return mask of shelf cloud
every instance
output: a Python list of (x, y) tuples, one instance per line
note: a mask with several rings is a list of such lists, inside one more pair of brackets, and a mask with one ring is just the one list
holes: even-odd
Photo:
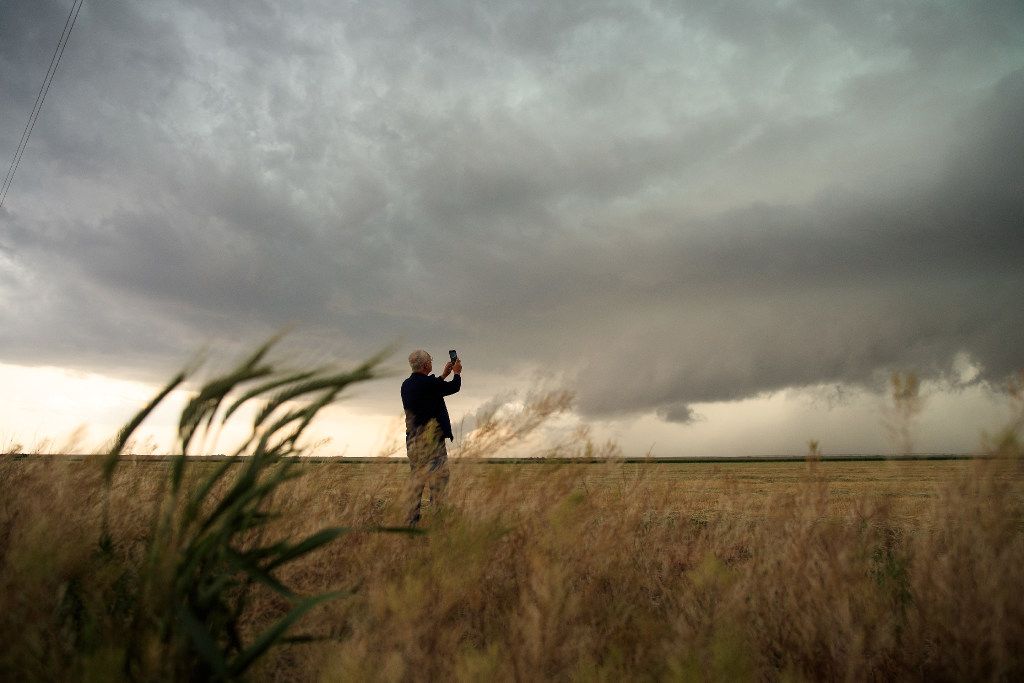
[[(85, 4), (0, 219), (0, 351), (8, 362), (87, 368), (145, 376), (160, 374), (201, 345), (251, 345), (288, 324), (357, 360), (398, 339), (439, 349), (457, 343), (487, 373), (541, 371), (556, 374), (577, 389), (580, 412), (598, 417), (648, 411), (682, 424), (698, 419), (690, 405), (824, 383), (869, 385), (892, 370), (914, 370), (926, 377), (953, 377), (955, 359), (966, 357), (980, 370), (976, 380), (998, 384), (1024, 364), (1024, 135), (1024, 8), (1016, 1), (932, 8), (913, 4), (628, 2), (561, 4), (526, 2), (259, 3), (245, 8), (180, 0), (152, 6), (123, 2)], [(13, 0), (0, 9), (0, 149), (14, 151), (67, 8), (62, 2)]]

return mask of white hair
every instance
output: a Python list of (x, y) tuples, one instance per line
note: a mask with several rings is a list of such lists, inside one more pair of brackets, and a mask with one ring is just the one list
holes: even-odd
[(421, 349), (417, 349), (409, 355), (408, 360), (411, 368), (413, 372), (420, 372), (425, 370), (427, 363), (432, 360), (430, 355), (425, 351)]

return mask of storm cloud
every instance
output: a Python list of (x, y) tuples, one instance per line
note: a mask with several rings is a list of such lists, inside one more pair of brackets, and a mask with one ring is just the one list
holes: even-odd
[[(955, 358), (966, 356), (994, 384), (1024, 365), (1024, 134), (1024, 9), (1019, 2), (975, 4), (797, 2), (784, 4), (671, 2), (554, 4), (541, 2), (199, 3), (184, 1), (155, 4), (86, 2), (0, 219), (0, 350), (6, 360), (147, 374), (203, 344), (251, 344), (289, 323), (356, 360), (397, 339), (437, 350), (454, 343), (486, 373), (546, 371), (578, 390), (580, 411), (596, 416), (652, 411), (671, 421), (693, 421), (692, 403), (737, 399), (793, 387), (827, 383), (869, 385), (892, 370), (914, 370), (927, 377), (953, 376)], [(14, 150), (70, 3), (14, 0), (0, 8), (0, 149)]]

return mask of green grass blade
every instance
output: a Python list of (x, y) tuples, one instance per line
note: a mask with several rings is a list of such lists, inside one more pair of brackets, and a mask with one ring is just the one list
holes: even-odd
[(285, 632), (300, 618), (315, 606), (342, 596), (350, 595), (352, 591), (337, 591), (307, 598), (294, 605), (290, 612), (266, 630), (247, 648), (236, 656), (230, 663), (228, 667), (228, 673), (232, 676), (239, 676), (264, 653), (282, 638)]
[(179, 437), (182, 452), (186, 452), (200, 425), (206, 420), (207, 425), (211, 424), (217, 410), (226, 396), (240, 384), (272, 374), (273, 370), (268, 366), (256, 366), (252, 367), (241, 367), (226, 376), (216, 379), (205, 385), (183, 410), (179, 424)]
[[(320, 410), (334, 401), (341, 390), (341, 387), (330, 389), (314, 402), (304, 407), (295, 409), (285, 414), (267, 428), (260, 441), (260, 447), (265, 450), (287, 452), (293, 450), (297, 441), (313, 419)], [(291, 424), (298, 422), (286, 436), (277, 441), (273, 447), (269, 447), (269, 443)]]
[(254, 513), (259, 504), (283, 481), (301, 476), (301, 473), (292, 473), (288, 467), (283, 467), (278, 472), (272, 473), (270, 477), (261, 483), (254, 477), (231, 491), (201, 525), (200, 534), (218, 523), (228, 532), (238, 524), (238, 520), (248, 506), (252, 509), (249, 514)]
[(239, 578), (233, 575), (224, 574), (219, 576), (210, 578), (204, 585), (193, 592), (196, 598), (196, 603), (200, 605), (207, 606), (219, 603), (226, 592), (235, 588), (240, 582)]
[(104, 463), (103, 472), (105, 479), (109, 482), (111, 476), (121, 454), (132, 434), (153, 411), (166, 397), (186, 380), (188, 372), (183, 370), (177, 375), (140, 411), (120, 430), (113, 446)]
[(223, 420), (225, 421), (239, 408), (245, 403), (267, 392), (272, 391), (288, 384), (304, 381), (316, 375), (317, 370), (295, 373), (276, 379), (266, 382), (246, 392), (229, 406), (224, 414)]
[(180, 604), (177, 609), (178, 622), (183, 626), (186, 633), (199, 656), (207, 663), (218, 678), (226, 678), (229, 673), (229, 668), (219, 649), (218, 645), (212, 637), (204, 624), (197, 618), (186, 604)]
[(186, 406), (182, 412), (179, 423), (179, 436), (182, 452), (186, 452), (199, 426), (204, 420), (210, 425), (216, 412), (224, 398), (240, 384), (272, 374), (274, 369), (270, 366), (260, 364), (280, 336), (276, 336), (264, 344), (231, 371), (220, 377), (208, 382)]
[(269, 569), (261, 568), (258, 562), (233, 549), (229, 548), (226, 554), (226, 558), (235, 570), (243, 572), (252, 580), (264, 584), (281, 595), (291, 599), (296, 597), (294, 592), (269, 573)]
[(375, 369), (383, 358), (379, 355), (351, 371), (317, 378), (299, 383), (280, 392), (270, 399), (254, 420), (254, 427), (261, 426), (275, 410), (288, 401), (296, 400), (311, 393), (327, 390), (341, 391), (344, 387), (350, 384), (368, 380), (376, 377)]
[[(160, 478), (163, 494), (156, 506), (148, 542), (141, 590), (157, 608), (151, 619), (139, 613), (132, 623), (165, 644), (183, 644), (172, 667), (179, 672), (193, 664), (197, 675), (219, 679), (241, 677), (266, 650), (281, 642), (310, 642), (308, 634), (285, 638), (287, 630), (314, 606), (354, 590), (301, 598), (275, 574), (282, 568), (324, 547), (342, 535), (356, 530), (416, 534), (423, 532), (402, 527), (359, 529), (335, 526), (301, 536), (294, 543), (287, 539), (264, 542), (276, 513), (273, 500), (282, 483), (304, 475), (293, 457), (302, 451), (297, 444), (315, 417), (338, 397), (346, 386), (378, 376), (376, 369), (385, 353), (348, 372), (318, 370), (279, 372), (265, 358), (278, 338), (273, 338), (229, 371), (204, 384), (187, 402), (177, 421), (180, 455), (172, 461), (168, 475)], [(187, 454), (254, 399), (268, 399), (257, 411), (251, 434), (239, 451), (254, 448), (253, 455), (243, 464), (227, 460), (193, 480), (187, 474)], [(251, 622), (247, 599), (257, 583), (292, 602), (290, 611), (246, 645), (242, 627)], [(102, 462), (108, 487), (118, 458), (136, 429), (163, 400), (184, 382), (190, 372), (181, 372), (119, 433), (109, 458)], [(235, 464), (241, 466), (236, 478), (224, 479)], [(141, 661), (138, 652), (127, 656), (133, 666)]]
[(170, 476), (171, 490), (172, 495), (177, 496), (184, 473), (186, 461), (186, 456), (183, 451), (175, 457), (171, 464)]
[(353, 530), (347, 527), (331, 527), (312, 534), (301, 541), (282, 550), (278, 556), (266, 566), (268, 571), (309, 553)]
[(193, 521), (198, 514), (203, 503), (216, 485), (223, 477), (236, 464), (229, 460), (220, 464), (214, 472), (209, 475), (199, 488), (192, 493), (182, 513), (181, 526), (183, 530)]

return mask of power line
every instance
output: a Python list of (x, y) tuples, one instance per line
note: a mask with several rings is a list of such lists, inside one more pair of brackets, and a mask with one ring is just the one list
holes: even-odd
[(51, 59), (46, 75), (38, 93), (28, 120), (0, 190), (0, 208), (2, 208), (15, 174), (31, 135), (54, 76), (58, 68), (71, 33), (84, 0), (74, 0), (59, 41)]

